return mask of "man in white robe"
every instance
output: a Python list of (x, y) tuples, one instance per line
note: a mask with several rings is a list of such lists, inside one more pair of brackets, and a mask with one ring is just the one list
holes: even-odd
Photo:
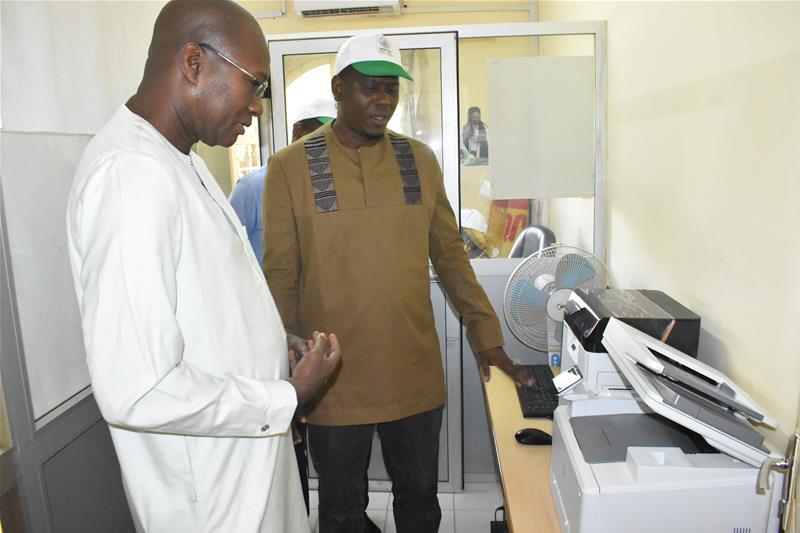
[(67, 225), (70, 254), (94, 395), (110, 430), (121, 468), (125, 490), (137, 530), (153, 532), (309, 532), (289, 427), (298, 404), (310, 398), (341, 359), (336, 336), (316, 333), (311, 341), (294, 345), (306, 355), (290, 370), (287, 336), (260, 267), (239, 220), (203, 161), (189, 150), (196, 141), (229, 147), (261, 111), (268, 64), (265, 39), (256, 21), (244, 9), (230, 2), (174, 2), (167, 4), (157, 19), (141, 86), (89, 143), (78, 168), (68, 204)]

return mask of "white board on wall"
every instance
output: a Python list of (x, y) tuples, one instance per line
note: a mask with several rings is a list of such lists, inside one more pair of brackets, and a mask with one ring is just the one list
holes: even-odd
[(155, 19), (165, 2), (123, 1), (108, 2), (0, 1), (0, 103), (3, 164), (0, 177), (8, 235), (8, 246), (28, 388), (37, 425), (43, 425), (87, 392), (90, 383), (82, 337), (80, 318), (66, 251), (65, 214), (66, 202), (77, 163), (89, 139), (136, 90), (141, 78)]
[(88, 135), (1, 133), (0, 140), (3, 162), (0, 184), (2, 188), (11, 267), (14, 284), (22, 347), (34, 417), (38, 420), (71, 399), (89, 386), (90, 382), (85, 356), (80, 317), (68, 256), (65, 224), (67, 199), (79, 158), (90, 139)]
[(492, 197), (498, 199), (590, 197), (594, 194), (594, 58), (590, 56), (569, 57), (531, 57), (489, 60), (487, 66), (488, 101), (491, 120), (489, 127), (489, 163), (492, 185)]
[(2, 124), (5, 129), (15, 131), (94, 133), (107, 121), (116, 109), (134, 93), (141, 79), (154, 22), (165, 1), (36, 2), (16, 1), (1, 1), (0, 6), (0, 34), (2, 57), (2, 76), (0, 80), (2, 104)]

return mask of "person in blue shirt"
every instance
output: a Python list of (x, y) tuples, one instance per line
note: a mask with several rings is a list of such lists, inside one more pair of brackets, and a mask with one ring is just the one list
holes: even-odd
[[(239, 179), (229, 197), (229, 201), (246, 230), (249, 241), (259, 262), (263, 262), (263, 244), (264, 232), (262, 211), (263, 205), (264, 186), (266, 175), (266, 164), (254, 172)], [(331, 99), (317, 98), (304, 103), (300, 108), (294, 118), (292, 134), (292, 142), (307, 134), (312, 132), (325, 123), (331, 122), (336, 117), (336, 109), (335, 104)]]

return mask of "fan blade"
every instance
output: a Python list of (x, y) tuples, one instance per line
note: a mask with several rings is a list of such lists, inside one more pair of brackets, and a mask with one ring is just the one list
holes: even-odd
[(555, 274), (556, 284), (558, 288), (575, 288), (597, 276), (597, 272), (589, 259), (578, 254), (571, 253), (563, 256), (559, 261), (557, 265)]
[(510, 288), (510, 292), (509, 296), (514, 308), (518, 310), (533, 311), (537, 311), (542, 313), (546, 313), (547, 294), (542, 291), (527, 280), (520, 280)]

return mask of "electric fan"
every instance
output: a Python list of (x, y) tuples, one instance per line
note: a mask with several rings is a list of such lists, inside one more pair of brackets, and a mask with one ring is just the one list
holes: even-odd
[[(522, 343), (536, 350), (560, 355), (565, 302), (573, 289), (606, 288), (611, 278), (601, 261), (585, 250), (561, 243), (557, 243), (531, 255), (521, 262), (511, 275), (504, 293), (504, 315), (511, 331)], [(560, 359), (551, 360), (551, 366), (560, 366)]]

